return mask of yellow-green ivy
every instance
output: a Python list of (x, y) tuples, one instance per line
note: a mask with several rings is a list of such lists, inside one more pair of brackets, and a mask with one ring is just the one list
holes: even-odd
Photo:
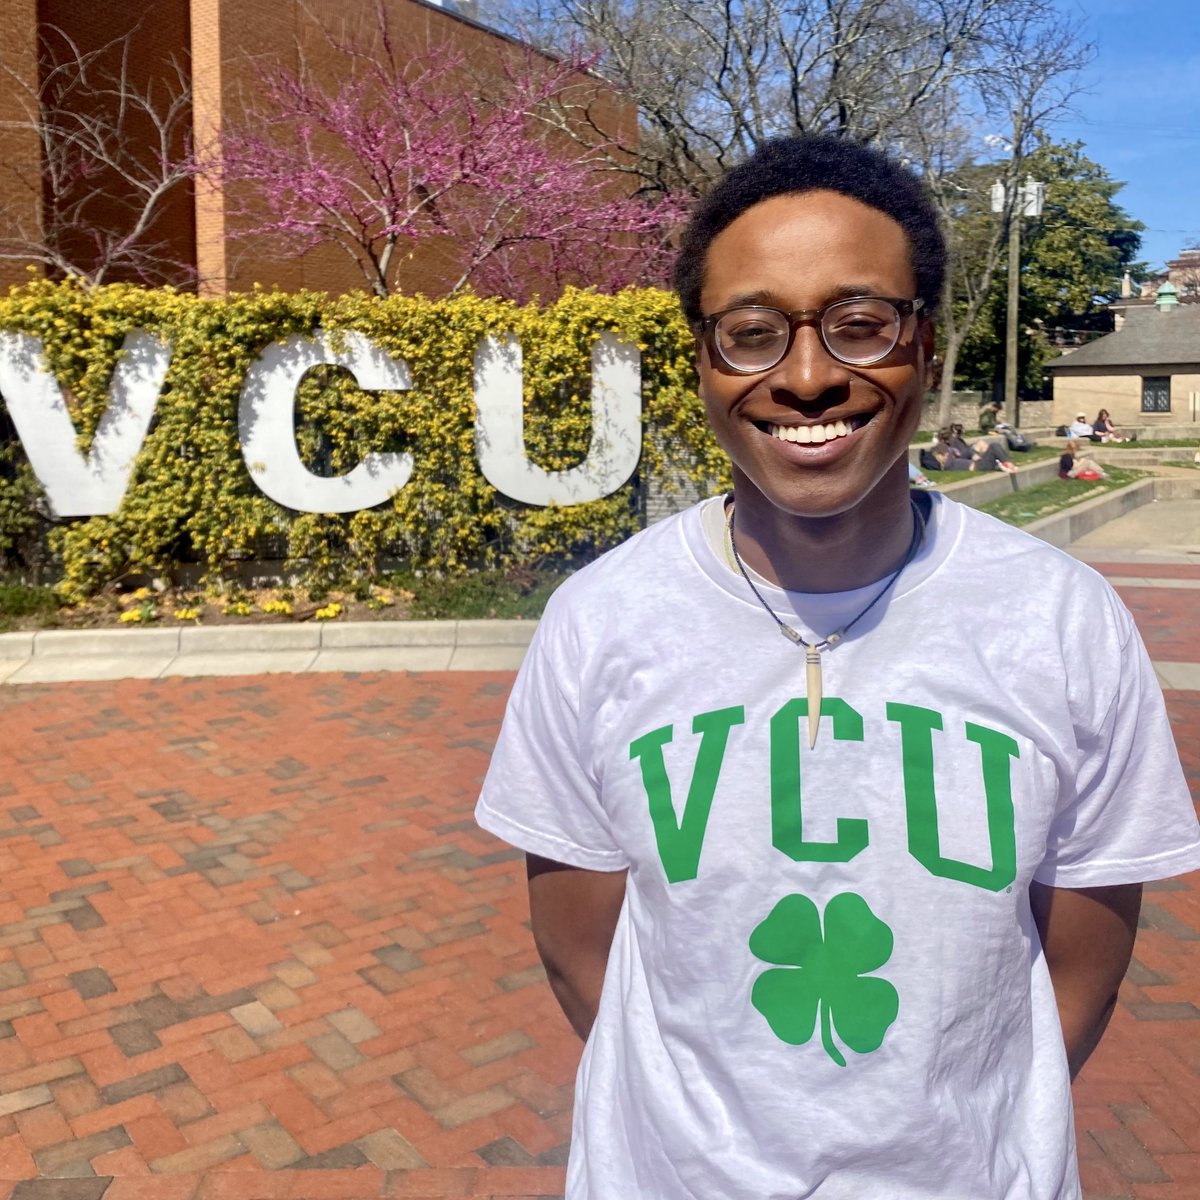
[[(653, 476), (723, 486), (728, 465), (708, 430), (696, 392), (692, 342), (672, 294), (634, 289), (610, 297), (572, 290), (546, 309), (465, 295), (445, 300), (257, 292), (218, 300), (118, 285), (87, 291), (69, 283), (34, 282), (0, 299), (0, 328), (40, 337), (86, 450), (108, 402), (109, 382), (126, 332), (141, 327), (173, 343), (173, 358), (152, 425), (117, 514), (57, 523), (48, 537), (61, 566), (63, 598), (76, 601), (132, 571), (170, 575), (180, 562), (199, 562), (206, 577), (217, 576), (244, 559), (283, 558), (314, 581), (370, 577), (388, 560), (450, 572), (494, 565), (579, 561), (621, 541), (641, 524), (633, 490)], [(345, 515), (300, 514), (280, 507), (257, 491), (239, 452), (237, 417), (239, 396), (248, 367), (270, 341), (318, 330), (357, 329), (410, 366), (414, 387), (400, 398), (364, 392), (341, 369), (320, 367), (304, 378), (297, 399), (298, 443), (305, 462), (342, 474), (369, 451), (409, 450), (416, 459), (411, 481), (383, 506)], [(601, 500), (571, 507), (526, 507), (498, 494), (479, 472), (474, 439), (473, 357), (481, 337), (515, 331), (523, 349), (527, 447), (531, 460), (548, 469), (565, 469), (585, 458), (591, 434), (590, 367), (592, 345), (605, 330), (639, 346), (642, 353), (644, 438), (638, 481)], [(30, 512), (43, 505), (18, 447), (0, 446), (0, 547), (0, 556), (29, 525)]]

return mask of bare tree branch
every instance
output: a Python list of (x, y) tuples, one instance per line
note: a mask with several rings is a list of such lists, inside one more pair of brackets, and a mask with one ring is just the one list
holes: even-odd
[(161, 75), (146, 82), (136, 79), (130, 62), (136, 28), (95, 49), (85, 49), (61, 29), (52, 26), (40, 33), (41, 78), (28, 78), (7, 64), (0, 65), (20, 95), (24, 116), (0, 124), (6, 133), (31, 136), (40, 150), (37, 167), (15, 168), (27, 193), (34, 190), (43, 199), (39, 205), (10, 201), (0, 212), (0, 259), (36, 263), (56, 275), (74, 276), (92, 287), (118, 275), (149, 283), (187, 284), (194, 281), (194, 265), (181, 259), (169, 238), (158, 229), (172, 194), (190, 185), (191, 173), (187, 164), (191, 108), (190, 79), (185, 64), (173, 58)]

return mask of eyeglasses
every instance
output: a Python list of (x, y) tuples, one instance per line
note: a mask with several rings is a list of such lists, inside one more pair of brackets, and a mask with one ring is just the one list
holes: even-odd
[(924, 307), (923, 299), (906, 300), (877, 297), (857, 297), (834, 302), (819, 309), (786, 311), (764, 306), (741, 306), (712, 314), (696, 323), (696, 333), (709, 339), (710, 346), (727, 366), (740, 373), (756, 373), (772, 369), (790, 352), (798, 324), (816, 323), (823, 346), (832, 357), (848, 365), (863, 366), (878, 362), (888, 356), (898, 343), (904, 319)]

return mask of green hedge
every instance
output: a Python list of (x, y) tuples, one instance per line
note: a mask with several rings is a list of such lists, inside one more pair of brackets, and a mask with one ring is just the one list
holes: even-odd
[[(283, 557), (311, 581), (324, 583), (373, 576), (382, 558), (399, 558), (416, 567), (458, 571), (482, 566), (580, 560), (618, 543), (641, 524), (635, 489), (655, 475), (666, 484), (683, 477), (720, 487), (728, 482), (728, 464), (708, 430), (696, 392), (692, 342), (672, 294), (633, 289), (611, 297), (572, 290), (546, 309), (469, 296), (440, 300), (257, 292), (216, 300), (119, 285), (86, 291), (71, 283), (35, 282), (0, 299), (0, 328), (40, 337), (86, 448), (108, 403), (108, 383), (126, 333), (140, 327), (174, 343), (174, 354), (156, 414), (120, 510), (111, 516), (47, 523), (43, 497), (12, 434), (0, 448), (0, 556), (26, 567), (43, 533), (60, 568), (63, 599), (78, 601), (115, 579), (138, 571), (169, 575), (179, 562), (197, 562), (210, 580), (247, 558)], [(283, 509), (257, 491), (239, 452), (237, 419), (239, 396), (248, 367), (269, 342), (318, 330), (357, 329), (410, 366), (414, 386), (400, 401), (361, 391), (345, 371), (321, 367), (307, 375), (298, 394), (298, 442), (306, 464), (321, 462), (338, 474), (348, 470), (368, 451), (411, 450), (416, 460), (411, 482), (381, 507), (345, 515), (302, 514)], [(480, 473), (474, 446), (473, 356), (481, 337), (516, 332), (523, 348), (527, 453), (544, 469), (563, 470), (584, 459), (590, 439), (590, 361), (593, 342), (607, 330), (642, 350), (644, 448), (637, 478), (606, 499), (570, 507), (525, 507), (499, 495)]]

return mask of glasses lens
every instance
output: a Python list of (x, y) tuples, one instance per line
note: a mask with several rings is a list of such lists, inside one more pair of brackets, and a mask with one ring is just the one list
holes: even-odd
[(878, 361), (891, 352), (900, 337), (901, 317), (896, 308), (888, 301), (874, 298), (851, 299), (832, 305), (826, 310), (822, 320), (822, 329), (827, 348), (837, 357), (849, 363), (862, 364)]
[(724, 313), (714, 327), (714, 337), (721, 356), (731, 367), (748, 372), (766, 370), (778, 363), (786, 351), (790, 332), (789, 321), (783, 313), (767, 308), (747, 307)]

